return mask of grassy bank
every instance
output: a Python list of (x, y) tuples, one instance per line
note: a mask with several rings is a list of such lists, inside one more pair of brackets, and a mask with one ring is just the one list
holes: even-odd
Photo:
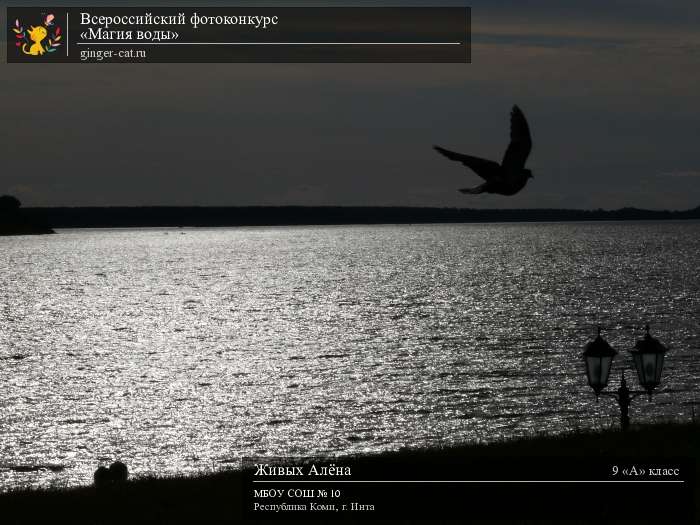
[[(242, 521), (242, 474), (236, 470), (196, 477), (136, 479), (116, 488), (98, 491), (92, 487), (64, 489), (14, 491), (0, 496), (0, 523), (150, 523), (233, 523)], [(411, 450), (354, 458), (354, 463), (365, 468), (382, 469), (393, 464), (411, 465), (412, 470), (418, 474), (428, 471), (428, 465), (446, 461), (462, 465), (491, 458), (544, 457), (564, 458), (624, 457), (637, 458), (688, 458), (695, 461), (696, 477), (700, 459), (700, 425), (665, 425), (640, 427), (625, 433), (610, 431), (599, 433), (578, 433), (552, 437), (537, 437), (488, 445), (475, 445), (423, 450)], [(696, 513), (698, 517), (700, 494), (696, 483), (694, 490)]]

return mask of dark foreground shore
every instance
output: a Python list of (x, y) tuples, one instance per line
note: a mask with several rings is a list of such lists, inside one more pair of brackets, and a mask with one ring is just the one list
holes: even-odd
[[(228, 471), (197, 477), (135, 479), (113, 488), (97, 490), (93, 487), (43, 490), (19, 490), (0, 495), (0, 523), (64, 523), (79, 524), (120, 523), (164, 523), (183, 524), (206, 523), (237, 523), (243, 521), (243, 474), (239, 471)], [(676, 425), (666, 424), (638, 428), (625, 433), (612, 430), (600, 433), (577, 433), (556, 437), (539, 437), (488, 445), (472, 445), (440, 449), (414, 450), (353, 458), (352, 463), (365, 468), (386, 469), (397, 464), (408, 465), (418, 477), (437, 462), (452, 462), (461, 469), (469, 468), (470, 462), (499, 461), (505, 458), (553, 458), (557, 462), (585, 458), (630, 458), (636, 461), (648, 458), (686, 458), (694, 467), (696, 480), (700, 463), (700, 424)], [(581, 497), (581, 506), (595, 504), (594, 491), (602, 491), (604, 498), (620, 497), (610, 485), (601, 488), (585, 487)], [(690, 520), (638, 520), (625, 523), (698, 523), (700, 494), (695, 482), (692, 491), (696, 516)], [(580, 519), (576, 508), (572, 508), (568, 523), (614, 523), (610, 520)], [(630, 501), (629, 505), (664, 505), (663, 501)], [(466, 512), (464, 521), (470, 523), (489, 523), (483, 520), (469, 520)], [(498, 495), (494, 494), (496, 504), (509, 505), (507, 500), (498, 501)], [(537, 523), (517, 520), (497, 523)], [(315, 519), (312, 523), (322, 523), (328, 520)], [(278, 520), (274, 523), (284, 523), (288, 520)], [(365, 523), (378, 523), (370, 520)]]

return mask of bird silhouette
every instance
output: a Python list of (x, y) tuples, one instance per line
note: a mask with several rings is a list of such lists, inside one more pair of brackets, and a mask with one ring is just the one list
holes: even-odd
[(523, 168), (532, 148), (532, 142), (528, 124), (524, 115), (518, 106), (514, 105), (511, 111), (510, 120), (510, 141), (500, 165), (494, 161), (451, 151), (437, 146), (433, 146), (437, 151), (451, 160), (460, 162), (469, 168), (487, 182), (472, 188), (462, 188), (458, 191), (468, 194), (492, 193), (511, 196), (519, 192), (533, 176), (530, 170)]

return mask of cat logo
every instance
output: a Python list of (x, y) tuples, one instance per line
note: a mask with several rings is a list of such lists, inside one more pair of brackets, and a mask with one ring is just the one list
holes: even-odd
[(17, 18), (12, 29), (14, 31), (16, 39), (16, 46), (18, 53), (31, 56), (41, 56), (47, 53), (54, 53), (61, 46), (62, 35), (60, 26), (54, 24), (55, 15), (51, 14), (47, 14), (42, 24), (35, 26), (31, 25), (26, 29)]

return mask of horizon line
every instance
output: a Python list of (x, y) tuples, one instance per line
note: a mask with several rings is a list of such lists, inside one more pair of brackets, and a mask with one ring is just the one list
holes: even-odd
[(632, 206), (626, 206), (608, 209), (598, 208), (535, 207), (529, 208), (482, 208), (451, 206), (441, 206), (431, 205), (427, 206), (395, 205), (340, 205), (268, 204), (224, 205), (178, 204), (137, 204), (131, 205), (119, 204), (111, 205), (24, 205), (20, 209), (111, 209), (180, 208), (222, 209), (281, 208), (304, 209), (341, 209), (416, 210), (463, 210), (485, 212), (492, 212), (515, 211), (521, 212), (532, 211), (556, 211), (579, 212), (592, 212), (599, 213), (624, 211), (665, 212), (680, 212), (695, 211), (700, 209), (700, 205), (694, 207), (682, 209), (656, 208), (643, 208)]

